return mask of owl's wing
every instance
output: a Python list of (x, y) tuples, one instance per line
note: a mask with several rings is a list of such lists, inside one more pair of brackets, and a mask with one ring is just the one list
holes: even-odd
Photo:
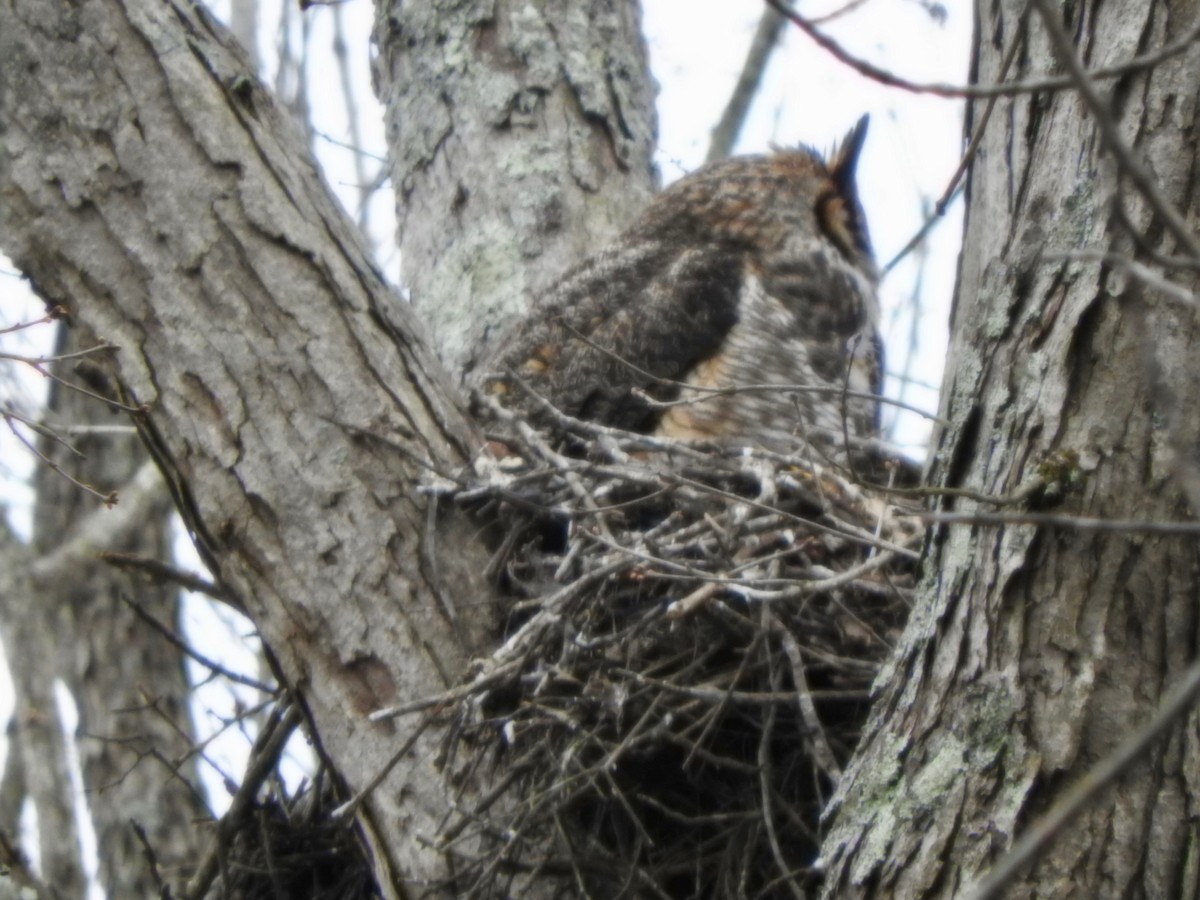
[[(651, 431), (662, 413), (631, 393), (637, 387), (656, 399), (674, 399), (680, 389), (663, 381), (677, 381), (701, 361), (715, 354), (736, 320), (742, 274), (738, 253), (718, 247), (696, 248), (673, 254), (655, 253), (652, 248), (623, 254), (619, 244), (568, 276), (549, 297), (542, 314), (524, 321), (490, 369), (502, 378), (510, 372), (569, 415), (632, 430)], [(505, 401), (521, 408), (521, 390), (507, 385)]]

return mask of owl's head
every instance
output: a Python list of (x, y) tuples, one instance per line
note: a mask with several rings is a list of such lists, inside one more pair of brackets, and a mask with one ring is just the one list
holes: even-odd
[(858, 161), (865, 139), (870, 118), (864, 114), (825, 160), (821, 160), (828, 182), (818, 196), (814, 207), (818, 222), (824, 234), (852, 261), (860, 265), (867, 264), (873, 269), (873, 254), (865, 216), (859, 198), (856, 175)]
[(864, 115), (828, 155), (806, 146), (777, 149), (773, 154), (736, 157), (709, 164), (678, 181), (662, 193), (632, 229), (634, 236), (688, 245), (709, 241), (769, 253), (781, 245), (810, 237), (822, 239), (873, 282), (877, 277), (866, 220), (859, 198), (856, 179), (857, 165), (867, 134), (868, 118)]

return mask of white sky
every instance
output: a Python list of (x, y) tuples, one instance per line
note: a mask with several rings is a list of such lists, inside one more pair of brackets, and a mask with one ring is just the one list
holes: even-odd
[[(957, 164), (961, 145), (962, 115), (960, 103), (885, 88), (847, 69), (790, 26), (782, 46), (777, 50), (737, 151), (758, 153), (777, 143), (831, 147), (865, 111), (873, 118), (859, 170), (860, 191), (880, 264), (887, 262), (921, 226), (924, 207), (942, 194)], [(763, 7), (753, 0), (644, 0), (644, 25), (659, 91), (660, 140), (657, 161), (666, 183), (700, 165), (706, 151), (709, 133), (725, 105)], [(915, 255), (899, 266), (880, 287), (890, 370), (908, 367), (911, 377), (930, 386), (904, 386), (903, 399), (933, 412), (944, 358), (947, 320), (960, 238), (961, 203), (957, 203), (931, 237), (919, 267)], [(852, 13), (830, 23), (826, 30), (855, 54), (916, 81), (962, 83), (966, 78), (971, 22), (970, 4), (947, 4), (944, 25), (928, 13), (929, 0), (869, 0)], [(334, 140), (318, 142), (317, 152), (331, 184), (349, 207), (356, 203), (356, 176), (350, 153), (335, 143), (349, 139), (345, 109), (330, 55), (334, 9), (316, 5), (306, 14), (310, 37), (309, 88), (317, 130)], [(384, 150), (382, 117), (370, 90), (367, 47), (373, 9), (365, 0), (351, 0), (341, 6), (366, 146), (381, 156)], [(24, 484), (33, 462), (4, 429), (0, 429), (0, 495), (14, 524), (25, 532), (32, 498)], [(41, 313), (7, 260), (0, 256), (0, 327)], [(386, 185), (371, 204), (371, 228), (384, 270), (395, 279), (399, 268), (391, 237), (394, 220), (390, 190)], [(242, 637), (246, 627), (195, 602), (185, 612), (193, 639), (227, 645), (231, 636)], [(31, 407), (38, 404), (44, 385), (29, 370), (0, 364), (0, 402), (15, 395)], [(0, 338), (0, 352), (46, 353), (52, 335), (50, 327)], [(892, 437), (918, 454), (929, 431), (923, 419), (905, 413)], [(201, 728), (232, 712), (233, 694), (209, 691), (204, 697)], [(222, 767), (238, 774), (246, 740), (237, 736), (212, 750)], [(280, 34), (266, 24), (260, 42), (268, 82), (274, 82)], [(278, 23), (282, 7), (279, 0), (262, 0), (262, 23)], [(800, 10), (816, 17), (845, 3), (801, 1)], [(288, 0), (293, 47), (298, 43), (301, 17), (294, 0)], [(11, 707), (11, 695), (0, 682), (0, 722)], [(211, 5), (225, 17), (233, 0), (215, 0)], [(890, 396), (901, 396), (902, 388), (893, 377), (886, 388)], [(380, 163), (370, 160), (366, 166), (373, 175)]]

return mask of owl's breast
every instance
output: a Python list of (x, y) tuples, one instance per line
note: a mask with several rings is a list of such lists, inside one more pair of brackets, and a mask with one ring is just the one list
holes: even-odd
[(844, 269), (833, 276), (822, 262), (765, 271), (749, 261), (745, 265), (737, 303), (737, 319), (713, 355), (699, 362), (681, 380), (687, 384), (676, 403), (665, 412), (656, 431), (663, 436), (736, 442), (784, 453), (796, 452), (806, 444), (837, 450), (846, 435), (868, 438), (875, 429), (878, 401), (848, 396), (846, 391), (874, 394), (878, 389), (873, 290), (869, 282)]

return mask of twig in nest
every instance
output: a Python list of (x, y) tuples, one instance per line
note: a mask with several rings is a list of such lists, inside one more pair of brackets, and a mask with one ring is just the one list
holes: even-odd
[(493, 790), (471, 808), (452, 808), (437, 845), (454, 855), (460, 876), (453, 887), (463, 896), (486, 897), (509, 890), (505, 872), (560, 877), (571, 894), (605, 896), (625, 890), (656, 896), (767, 896), (814, 887), (815, 872), (790, 862), (817, 852), (821, 833), (819, 814), (859, 733), (876, 672), (905, 616), (920, 523), (897, 514), (883, 496), (821, 466), (788, 456), (675, 446), (634, 435), (567, 422), (547, 437), (506, 414), (508, 456), (501, 467), (483, 467), (454, 501), (486, 507), (504, 535), (505, 570), (514, 590), (507, 639), (477, 666), (471, 684), (386, 714), (432, 709), (457, 715), (456, 740), (475, 751), (447, 753), (447, 759), (503, 758)]

